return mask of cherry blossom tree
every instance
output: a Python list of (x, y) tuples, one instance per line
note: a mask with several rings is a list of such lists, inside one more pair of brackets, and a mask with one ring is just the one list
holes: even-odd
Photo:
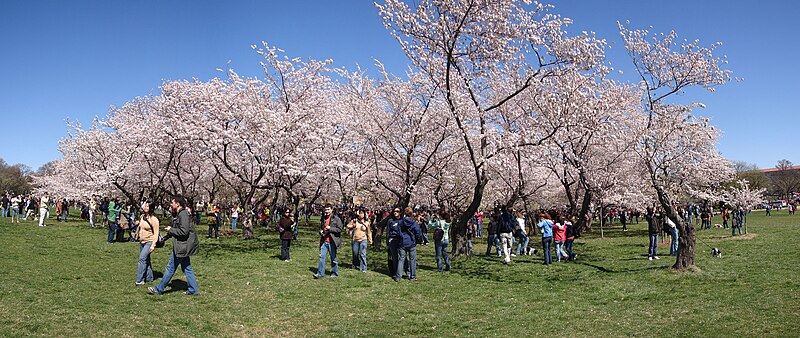
[(694, 194), (703, 189), (711, 189), (730, 179), (733, 173), (732, 165), (720, 155), (715, 148), (719, 133), (706, 119), (696, 117), (691, 114), (693, 109), (704, 106), (698, 103), (683, 104), (667, 101), (686, 90), (696, 87), (714, 91), (715, 87), (731, 80), (730, 71), (721, 68), (726, 61), (713, 55), (719, 43), (703, 48), (697, 40), (691, 42), (679, 43), (675, 32), (657, 35), (645, 30), (630, 29), (619, 23), (620, 32), (629, 56), (641, 80), (643, 112), (646, 119), (641, 129), (637, 152), (644, 164), (649, 182), (667, 216), (677, 225), (680, 233), (679, 250), (674, 268), (686, 269), (694, 265), (695, 234), (693, 226), (682, 221), (675, 210), (676, 197), (683, 193)]
[(480, 206), (489, 177), (487, 173), (488, 162), (505, 148), (536, 146), (549, 136), (511, 132), (501, 127), (519, 120), (520, 131), (538, 129), (526, 128), (528, 118), (537, 112), (504, 110), (509, 102), (550, 76), (558, 76), (564, 69), (576, 67), (588, 70), (594, 66), (602, 56), (605, 43), (587, 34), (569, 38), (562, 28), (572, 21), (547, 13), (547, 7), (538, 4), (533, 10), (525, 10), (518, 1), (469, 0), (420, 1), (414, 10), (400, 0), (388, 0), (382, 5), (377, 5), (386, 27), (398, 41), (414, 67), (427, 76), (444, 99), (449, 114), (466, 149), (466, 161), (472, 165), (475, 183), (469, 205), (454, 225), (457, 233), (454, 239), (453, 252), (455, 256), (465, 252), (466, 225), (472, 215)]

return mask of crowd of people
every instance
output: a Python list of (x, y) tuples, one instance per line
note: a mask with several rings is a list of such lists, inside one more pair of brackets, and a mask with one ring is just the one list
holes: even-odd
[[(351, 245), (351, 267), (365, 273), (369, 268), (367, 257), (368, 248), (386, 252), (389, 274), (393, 280), (417, 280), (417, 245), (430, 245), (429, 230), (432, 234), (437, 272), (449, 271), (451, 267), (448, 248), (452, 234), (450, 213), (446, 210), (436, 212), (422, 208), (386, 208), (370, 209), (352, 206), (309, 206), (294, 210), (287, 206), (270, 206), (263, 204), (248, 212), (235, 203), (198, 201), (191, 207), (183, 197), (174, 197), (167, 209), (148, 200), (136, 205), (118, 199), (94, 195), (83, 201), (71, 201), (65, 198), (52, 198), (45, 192), (42, 196), (5, 194), (0, 200), (0, 215), (11, 218), (12, 223), (19, 223), (21, 219), (36, 219), (42, 227), (50, 216), (50, 209), (54, 207), (57, 222), (66, 222), (71, 207), (77, 208), (90, 227), (108, 227), (107, 242), (134, 241), (140, 243), (135, 284), (140, 286), (154, 281), (150, 254), (171, 237), (173, 248), (162, 279), (158, 284), (147, 289), (150, 294), (163, 294), (178, 265), (183, 270), (188, 282), (186, 294), (193, 295), (199, 292), (189, 257), (199, 251), (196, 229), (205, 214), (208, 227), (207, 238), (219, 239), (221, 226), (231, 224), (222, 231), (236, 231), (238, 224), (243, 224), (244, 238), (248, 238), (246, 229), (254, 224), (275, 229), (281, 242), (280, 260), (291, 262), (290, 250), (292, 241), (297, 239), (299, 219), (319, 214), (319, 262), (312, 278), (339, 277), (338, 249), (342, 246), (342, 236), (347, 236)], [(537, 254), (538, 250), (530, 242), (530, 236), (540, 234), (543, 265), (576, 260), (573, 244), (580, 234), (571, 215), (559, 210), (518, 211), (504, 206), (498, 206), (488, 212), (477, 211), (471, 218), (466, 229), (467, 255), (473, 255), (473, 240), (486, 237), (486, 257), (498, 256), (508, 265), (515, 256)], [(643, 214), (635, 209), (611, 208), (597, 217), (608, 225), (619, 222), (624, 232), (629, 222), (638, 223), (641, 216), (647, 222), (649, 238), (647, 256), (649, 260), (658, 260), (658, 245), (660, 233), (670, 238), (670, 256), (678, 255), (678, 228), (660, 207), (648, 207)], [(732, 235), (741, 234), (747, 212), (741, 208), (722, 207), (719, 211), (723, 225), (710, 225), (715, 213), (713, 207), (688, 204), (674, 207), (681, 221), (692, 224), (699, 220), (699, 229), (732, 228)], [(171, 214), (171, 225), (160, 231), (159, 210), (162, 219)], [(330, 270), (326, 269), (330, 260)]]

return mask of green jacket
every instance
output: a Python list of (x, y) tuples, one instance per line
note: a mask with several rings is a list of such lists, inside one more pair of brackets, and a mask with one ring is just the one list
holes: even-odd
[(108, 211), (108, 218), (107, 216), (108, 221), (112, 222), (116, 222), (119, 215), (120, 209), (121, 211), (121, 206), (116, 204), (113, 200), (109, 202)]

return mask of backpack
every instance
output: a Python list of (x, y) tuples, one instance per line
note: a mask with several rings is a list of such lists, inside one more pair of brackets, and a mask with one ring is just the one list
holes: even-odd
[(440, 241), (443, 239), (444, 235), (444, 231), (440, 228), (436, 228), (434, 231), (434, 240), (436, 241)]

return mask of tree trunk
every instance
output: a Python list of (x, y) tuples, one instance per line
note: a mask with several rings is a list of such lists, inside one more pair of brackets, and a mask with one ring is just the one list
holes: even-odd
[(694, 228), (692, 224), (685, 223), (678, 216), (676, 211), (669, 197), (662, 187), (657, 186), (655, 187), (659, 201), (666, 214), (676, 225), (679, 231), (679, 236), (678, 240), (679, 246), (676, 260), (673, 269), (684, 270), (694, 266), (695, 238)]
[(591, 208), (592, 195), (589, 190), (585, 190), (583, 200), (582, 198), (581, 208), (577, 216), (576, 224), (576, 228), (579, 234), (580, 233), (586, 230), (587, 231), (591, 231), (591, 224), (592, 216), (590, 212)]
[(472, 202), (464, 212), (452, 226), (454, 236), (453, 239), (453, 245), (451, 251), (451, 257), (455, 258), (468, 253), (468, 248), (467, 229), (469, 221), (479, 208), (481, 203), (485, 187), (489, 180), (483, 178), (479, 180), (474, 189)]

